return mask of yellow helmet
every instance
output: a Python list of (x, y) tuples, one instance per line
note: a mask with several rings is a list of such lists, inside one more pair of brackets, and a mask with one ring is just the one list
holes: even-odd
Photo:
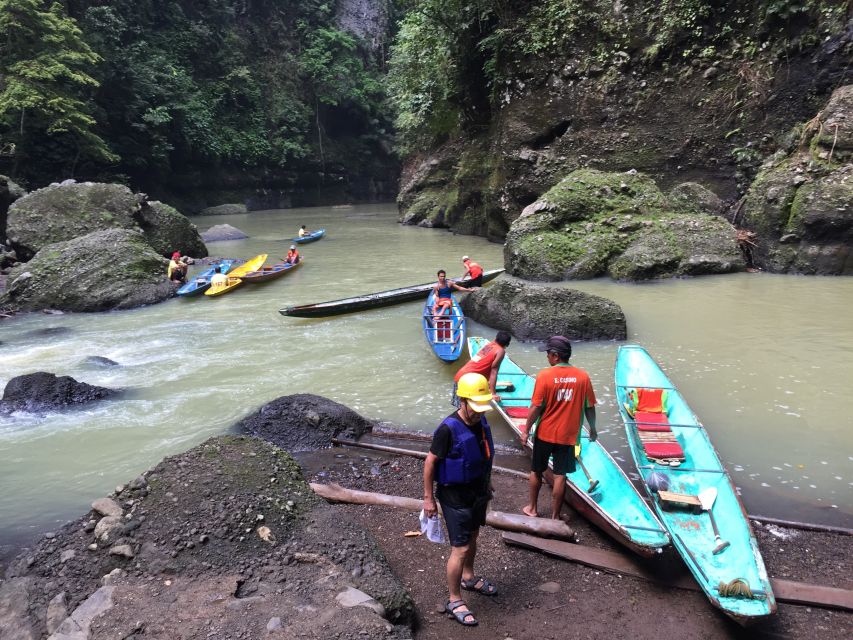
[(492, 400), (492, 396), (487, 379), (483, 375), (476, 373), (467, 373), (460, 378), (457, 384), (457, 396), (466, 399), (469, 407), (476, 412), (482, 413), (491, 409), (490, 401)]

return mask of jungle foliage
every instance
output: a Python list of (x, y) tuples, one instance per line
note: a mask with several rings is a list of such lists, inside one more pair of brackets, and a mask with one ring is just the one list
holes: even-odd
[(496, 111), (513, 91), (570, 63), (577, 66), (570, 73), (599, 73), (604, 69), (625, 64), (656, 65), (712, 59), (721, 50), (735, 51), (744, 61), (773, 47), (781, 57), (792, 50), (805, 49), (844, 28), (850, 0), (756, 0), (736, 3), (723, 0), (645, 0), (630, 3), (599, 0), (408, 0), (403, 3), (407, 10), (392, 50), (388, 93), (395, 108), (400, 150), (408, 154), (488, 125), (490, 114)]
[(323, 149), (343, 137), (369, 137), (388, 123), (381, 79), (383, 61), (353, 36), (336, 28), (334, 0), (67, 0), (63, 5), (42, 0), (0, 0), (0, 28), (12, 36), (1, 43), (0, 93), (0, 172), (12, 173), (32, 186), (73, 175), (129, 180), (145, 184), (187, 167), (266, 172), (324, 166)]

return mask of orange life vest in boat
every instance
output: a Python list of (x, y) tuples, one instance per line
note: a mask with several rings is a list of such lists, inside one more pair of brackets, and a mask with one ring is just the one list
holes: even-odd
[(667, 413), (666, 406), (666, 391), (662, 389), (634, 389), (634, 408), (635, 412), (662, 413)]

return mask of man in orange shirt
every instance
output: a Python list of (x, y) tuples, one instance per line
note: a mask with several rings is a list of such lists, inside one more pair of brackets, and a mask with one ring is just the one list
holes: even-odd
[(505, 350), (511, 342), (511, 333), (502, 330), (497, 332), (495, 340), (487, 344), (458, 371), (454, 377), (454, 383), (452, 402), (459, 409), (459, 401), (456, 393), (459, 380), (467, 373), (477, 373), (484, 376), (488, 381), (491, 393), (495, 401), (500, 401), (500, 396), (496, 395), (496, 383), (499, 369), (505, 354)]
[(597, 439), (595, 407), (596, 399), (590, 378), (584, 370), (571, 366), (568, 362), (571, 356), (571, 345), (569, 340), (562, 336), (553, 336), (538, 350), (545, 351), (550, 367), (540, 371), (536, 378), (532, 400), (527, 420), (521, 435), (522, 445), (526, 444), (527, 438), (532, 426), (539, 420), (534, 438), (531, 471), (529, 478), (529, 503), (522, 509), (525, 514), (533, 517), (537, 516), (538, 496), (542, 483), (542, 474), (547, 467), (549, 458), (553, 455), (553, 469), (554, 477), (551, 518), (555, 519), (559, 517), (565, 493), (566, 473), (575, 472), (575, 450), (584, 416), (589, 424), (590, 442)]
[(473, 261), (467, 256), (463, 256), (462, 260), (466, 270), (460, 279), (460, 281), (464, 281), (466, 278), (470, 278), (469, 286), (474, 287), (482, 287), (484, 270), (479, 264)]

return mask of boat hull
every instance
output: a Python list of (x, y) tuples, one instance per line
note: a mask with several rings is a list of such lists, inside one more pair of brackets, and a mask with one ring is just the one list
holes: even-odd
[(206, 291), (210, 286), (210, 281), (217, 267), (224, 268), (223, 273), (228, 273), (235, 261), (233, 260), (223, 260), (216, 264), (211, 266), (193, 278), (177, 290), (177, 295), (183, 297), (191, 297), (200, 295)]
[[(582, 429), (580, 458), (592, 478), (600, 482), (592, 492), (587, 491), (590, 484), (579, 464), (575, 472), (566, 474), (567, 484), (566, 499), (573, 509), (621, 544), (644, 557), (657, 556), (670, 542), (669, 536), (647, 503), (600, 441), (590, 442), (588, 434)], [(531, 403), (535, 380), (505, 354), (498, 373), (498, 394), (501, 400), (495, 404), (496, 410), (509, 427), (519, 436), (527, 418), (510, 415), (514, 408), (527, 408)], [(468, 340), (469, 353), (473, 358), (488, 342), (485, 338), (471, 336)], [(511, 383), (513, 389), (501, 389), (501, 383)]]
[(261, 254), (249, 260), (243, 264), (231, 270), (228, 275), (228, 281), (225, 285), (216, 287), (212, 286), (205, 291), (205, 296), (214, 297), (222, 295), (231, 291), (242, 284), (241, 276), (253, 271), (260, 269), (266, 261), (268, 254)]
[[(354, 297), (313, 304), (288, 307), (279, 311), (283, 315), (308, 318), (326, 317), (378, 308), (426, 298), (434, 287), (435, 282), (421, 284), (405, 287)], [(483, 283), (489, 282), (505, 271), (503, 269), (494, 269), (483, 274)], [(470, 279), (457, 282), (463, 286), (470, 286)]]
[(435, 317), (431, 316), (434, 299), (434, 292), (429, 295), (424, 307), (422, 322), (422, 326), (426, 340), (432, 350), (439, 359), (446, 363), (455, 362), (460, 356), (466, 345), (466, 323), (464, 315), (455, 298), (451, 294), (452, 306), (449, 313), (445, 313)]
[(297, 237), (292, 239), (293, 242), (299, 244), (304, 244), (316, 241), (322, 238), (325, 234), (325, 229), (323, 228), (312, 232), (302, 237)]
[[(704, 428), (678, 391), (645, 349), (635, 345), (623, 345), (618, 350), (615, 375), (617, 401), (625, 427), (632, 456), (644, 481), (654, 472), (665, 475), (669, 481), (669, 491), (694, 497), (711, 488), (717, 491), (711, 510), (722, 539), (730, 544), (720, 552), (709, 513), (699, 508), (692, 510), (669, 507), (660, 501), (658, 494), (643, 483), (651, 499), (654, 510), (671, 535), (674, 546), (712, 604), (739, 623), (746, 625), (775, 613), (776, 604), (771, 585), (744, 507)], [(626, 409), (629, 391), (642, 388), (667, 390), (667, 416), (670, 428), (684, 452), (684, 461), (678, 466), (657, 463), (646, 456), (636, 422)], [(722, 595), (718, 585), (731, 584), (738, 579), (744, 579), (755, 597)]]
[(289, 264), (284, 262), (269, 266), (265, 266), (258, 270), (250, 272), (240, 277), (244, 283), (253, 284), (267, 282), (277, 279), (294, 271), (304, 263), (304, 258), (295, 264)]

